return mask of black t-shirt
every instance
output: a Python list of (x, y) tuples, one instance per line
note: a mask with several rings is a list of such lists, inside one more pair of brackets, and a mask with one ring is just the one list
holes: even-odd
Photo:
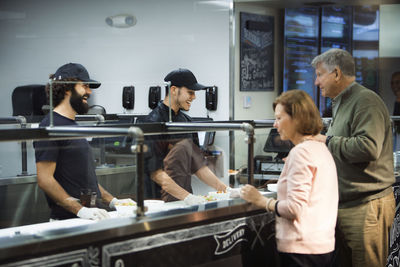
[[(82, 189), (90, 189), (94, 192), (97, 192), (97, 198), (101, 198), (101, 194), (99, 190), (97, 178), (95, 172), (95, 163), (90, 146), (86, 139), (71, 139), (69, 140), (58, 140), (38, 141), (34, 143), (36, 162), (45, 161), (49, 161), (56, 162), (56, 168), (54, 173), (54, 177), (64, 190), (71, 196), (78, 199), (80, 198), (80, 193)], [(47, 202), (51, 210), (51, 218), (60, 219), (74, 218), (77, 216), (56, 204), (46, 193)], [(54, 126), (77, 126), (76, 122), (53, 111)], [(38, 126), (45, 127), (49, 125), (49, 116), (48, 114)]]

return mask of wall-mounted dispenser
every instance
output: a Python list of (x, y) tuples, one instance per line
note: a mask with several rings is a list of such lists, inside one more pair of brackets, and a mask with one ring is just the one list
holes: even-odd
[(134, 86), (125, 86), (124, 88), (123, 86), (122, 101), (122, 106), (126, 109), (130, 110), (134, 109), (135, 88)]
[(156, 106), (157, 108), (158, 103), (161, 99), (161, 87), (159, 86), (152, 86), (149, 88), (148, 103), (149, 108), (154, 109)]
[(213, 87), (208, 87), (206, 90), (206, 95), (205, 99), (206, 103), (206, 108), (211, 111), (213, 111), (217, 110), (218, 94), (218, 87), (216, 86), (211, 86)]

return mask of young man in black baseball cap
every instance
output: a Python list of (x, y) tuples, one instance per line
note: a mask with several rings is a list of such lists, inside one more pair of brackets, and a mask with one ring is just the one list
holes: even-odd
[[(45, 193), (51, 212), (50, 219), (64, 219), (80, 217), (85, 219), (100, 220), (110, 217), (104, 209), (100, 209), (95, 207), (82, 207), (83, 203), (79, 203), (80, 195), (82, 191), (90, 191), (100, 199), (100, 198), (112, 208), (119, 202), (134, 202), (130, 199), (118, 200), (99, 185), (95, 171), (94, 159), (89, 145), (87, 139), (76, 139), (72, 140), (54, 140), (34, 142), (38, 185)], [(91, 88), (98, 88), (101, 84), (96, 81), (91, 79), (87, 70), (81, 64), (73, 63), (69, 63), (58, 68), (55, 74), (50, 76), (54, 108), (53, 113), (53, 126), (76, 126), (75, 117), (78, 114), (83, 114), (87, 112), (88, 108), (87, 100), (90, 96), (92, 92)], [(47, 127), (50, 123), (50, 114), (48, 114), (39, 125), (41, 127)], [(51, 89), (48, 83), (46, 90)]]
[[(147, 138), (147, 142), (150, 149), (150, 158), (146, 161), (145, 172), (158, 186), (156, 192), (161, 191), (161, 196), (164, 201), (184, 200), (187, 204), (192, 205), (204, 203), (205, 199), (200, 196), (193, 195), (191, 184), (191, 175), (194, 174), (205, 183), (219, 191), (225, 191), (228, 187), (218, 179), (212, 171), (206, 166), (204, 157), (200, 148), (197, 134), (178, 134), (176, 135), (165, 135)], [(191, 122), (192, 118), (180, 110), (189, 111), (192, 101), (196, 98), (195, 91), (206, 89), (208, 87), (198, 83), (196, 78), (190, 70), (181, 68), (172, 71), (165, 77), (164, 81), (170, 82), (170, 89), (164, 100), (160, 102), (156, 108), (146, 117), (145, 122), (169, 122), (169, 108), (171, 108), (171, 118), (172, 122)], [(149, 179), (147, 179), (146, 183), (150, 183)]]

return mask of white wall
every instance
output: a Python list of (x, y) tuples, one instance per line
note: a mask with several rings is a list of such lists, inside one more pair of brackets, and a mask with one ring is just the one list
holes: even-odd
[[(78, 62), (86, 66), (92, 76), (104, 84), (94, 92), (91, 103), (103, 105), (109, 113), (120, 113), (124, 111), (121, 103), (122, 87), (133, 84), (136, 88), (135, 114), (147, 114), (150, 110), (147, 105), (148, 87), (152, 85), (162, 85), (163, 79), (170, 70), (180, 67), (185, 67), (192, 70), (200, 83), (219, 86), (220, 97), (217, 111), (210, 114), (213, 119), (228, 119), (229, 72), (229, 1), (161, 0), (95, 0), (78, 0), (64, 1), (42, 0), (33, 1), (17, 0), (3, 0), (0, 4), (0, 34), (2, 38), (0, 45), (0, 75), (2, 82), (0, 93), (1, 100), (0, 115), (4, 116), (11, 115), (12, 111), (10, 99), (12, 91), (18, 85), (38, 83), (46, 83), (49, 74), (54, 72), (60, 66), (68, 62)], [(138, 23), (133, 27), (124, 29), (112, 28), (105, 23), (105, 17), (128, 12), (136, 17)], [(191, 116), (206, 116), (204, 92), (200, 92), (190, 112)]]
[[(244, 3), (235, 3), (235, 24), (236, 28), (235, 35), (235, 81), (234, 85), (235, 91), (234, 114), (234, 120), (246, 120), (269, 119), (273, 118), (272, 103), (278, 94), (281, 77), (281, 67), (279, 54), (282, 50), (283, 45), (280, 41), (282, 33), (279, 30), (278, 10)], [(274, 80), (274, 91), (245, 91), (247, 92), (240, 91), (240, 12), (272, 16), (275, 18), (274, 25), (275, 23), (274, 36), (274, 48), (275, 52), (274, 63), (275, 67)], [(250, 96), (252, 104), (250, 108), (243, 108), (243, 98), (246, 96)]]
[[(283, 58), (278, 55), (282, 55), (283, 44), (282, 39), (283, 33), (281, 29), (282, 27), (279, 12), (277, 9), (268, 8), (257, 5), (244, 3), (235, 3), (235, 24), (236, 28), (235, 33), (235, 63), (234, 101), (234, 120), (249, 120), (274, 119), (274, 113), (272, 109), (272, 103), (282, 89), (282, 67)], [(274, 31), (274, 48), (275, 52), (274, 63), (274, 91), (240, 91), (240, 12), (273, 16), (275, 28)], [(247, 164), (247, 145), (243, 140), (244, 134), (235, 132), (235, 168), (239, 168)], [(256, 142), (254, 146), (254, 155), (258, 155), (265, 154), (262, 150), (266, 140), (269, 130), (265, 129), (256, 131)], [(251, 98), (251, 108), (243, 108), (243, 100), (246, 96)]]
[[(208, 114), (215, 120), (229, 120), (229, 16), (231, 0), (209, 1), (183, 0), (74, 0), (67, 1), (51, 0), (1, 0), (0, 5), (0, 76), (1, 80), (0, 97), (0, 116), (12, 116), (11, 94), (15, 87), (28, 84), (46, 84), (49, 74), (55, 72), (58, 67), (69, 62), (79, 62), (87, 68), (92, 78), (102, 82), (102, 87), (93, 91), (90, 103), (104, 106), (108, 113), (123, 113), (122, 100), (122, 86), (134, 85), (136, 90), (134, 114), (146, 114), (150, 112), (148, 105), (148, 86), (163, 85), (164, 76), (171, 70), (182, 67), (191, 69), (200, 83), (207, 85), (217, 85), (219, 89), (218, 110)], [(20, 172), (19, 144), (2, 144), (4, 153), (0, 153), (0, 177), (12, 175)], [(135, 15), (138, 24), (130, 28), (120, 29), (108, 26), (105, 22), (106, 17), (123, 13)], [(194, 101), (189, 115), (196, 117), (206, 117), (206, 112), (204, 91), (196, 93), (198, 99)], [(30, 173), (35, 173), (34, 156), (30, 150), (28, 166)], [(12, 149), (17, 155), (14, 161), (6, 160), (7, 154)], [(225, 147), (229, 155), (229, 144), (225, 140), (220, 146)]]
[(380, 94), (384, 100), (388, 107), (390, 114), (393, 114), (394, 104), (395, 98), (390, 85), (392, 72), (400, 71), (400, 31), (399, 27), (400, 23), (400, 5), (380, 5), (380, 38), (379, 45), (380, 67)]
[(400, 47), (399, 43), (400, 39), (400, 29), (398, 28), (400, 24), (400, 5), (399, 4), (395, 5), (380, 5), (380, 28), (379, 39), (380, 37), (379, 46), (379, 57), (400, 57)]

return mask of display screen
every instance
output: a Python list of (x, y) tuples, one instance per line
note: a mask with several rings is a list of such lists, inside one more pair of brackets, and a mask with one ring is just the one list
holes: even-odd
[(319, 54), (324, 52), (332, 48), (339, 48), (349, 51), (353, 56), (355, 60), (356, 74), (356, 81), (362, 85), (377, 92), (379, 88), (378, 62), (379, 54), (379, 6), (357, 6), (353, 7), (345, 6), (332, 6), (330, 7), (323, 7), (293, 8), (285, 9), (284, 54), (284, 70), (283, 91), (287, 91), (293, 89), (300, 89), (308, 93), (312, 98), (319, 109), (323, 117), (331, 117), (331, 102), (329, 98), (325, 98), (320, 94), (319, 89), (314, 85), (315, 77), (314, 70), (311, 65), (312, 59)]
[(288, 9), (285, 10), (285, 19), (284, 40), (285, 44), (284, 63), (284, 74), (283, 91), (286, 91), (294, 89), (300, 89), (306, 91), (313, 99), (316, 102), (318, 96), (314, 82), (314, 70), (310, 63), (314, 57), (318, 55), (318, 50), (319, 14), (319, 9), (315, 7), (308, 7), (310, 8)]
[[(321, 53), (322, 53), (332, 48), (338, 48), (346, 50), (351, 53), (352, 51), (352, 38), (351, 31), (352, 11), (352, 7), (344, 7), (334, 6), (332, 7), (323, 7), (321, 10), (321, 38), (320, 36)], [(331, 102), (329, 98), (326, 98), (319, 94), (319, 109), (323, 117), (331, 117)]]
[(266, 142), (264, 146), (264, 152), (270, 152), (277, 153), (281, 155), (281, 158), (287, 156), (287, 155), (293, 146), (294, 146), (291, 141), (287, 140), (282, 140), (276, 128), (272, 128), (269, 134)]
[(338, 48), (346, 50), (351, 52), (351, 23), (352, 11), (351, 7), (325, 7), (320, 11), (322, 12), (321, 21), (321, 51), (322, 53), (332, 48)]
[(207, 149), (208, 146), (213, 145), (215, 137), (216, 132), (198, 132), (199, 142), (201, 148)]

